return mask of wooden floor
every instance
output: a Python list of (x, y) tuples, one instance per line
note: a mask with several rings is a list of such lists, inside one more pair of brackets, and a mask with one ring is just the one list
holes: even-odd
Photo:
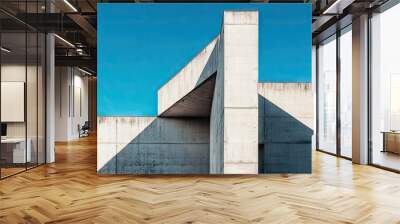
[(373, 160), (374, 164), (375, 164), (393, 169), (398, 170), (400, 170), (400, 154), (397, 154), (389, 152), (382, 152), (378, 150), (375, 150), (373, 156)]
[(57, 163), (40, 167), (0, 181), (0, 223), (173, 223), (374, 223), (400, 223), (400, 175), (372, 167), (353, 165), (348, 161), (317, 152), (313, 153), (313, 175), (270, 175), (248, 176), (193, 176), (189, 177), (179, 176), (100, 176), (96, 174), (96, 143), (94, 138), (87, 138), (81, 141), (57, 145)]

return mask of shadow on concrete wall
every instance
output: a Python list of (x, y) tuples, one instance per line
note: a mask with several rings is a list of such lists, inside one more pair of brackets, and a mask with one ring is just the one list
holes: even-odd
[(312, 140), (313, 130), (304, 124), (298, 119), (294, 117), (264, 97), (259, 94), (260, 126), (264, 130), (260, 130), (260, 138), (263, 139), (260, 145), (264, 144), (264, 148), (260, 147), (259, 151), (260, 160), (259, 169), (260, 173), (311, 173), (312, 163), (312, 156), (311, 152), (312, 148), (311, 144)]
[(102, 167), (97, 173), (103, 174), (209, 174), (209, 118), (187, 118), (183, 119), (163, 118), (157, 118), (152, 122), (139, 134), (127, 144), (115, 144), (119, 152)]
[[(103, 167), (97, 171), (101, 174), (209, 174), (210, 160), (210, 114), (215, 85), (216, 71), (218, 62), (216, 57), (218, 45), (216, 45), (212, 52), (208, 61), (202, 70), (196, 83), (195, 88), (168, 109), (159, 117), (149, 124), (144, 130), (128, 143), (120, 144), (106, 144), (106, 147), (114, 147), (118, 153), (106, 163)], [(117, 137), (120, 130), (117, 123)]]

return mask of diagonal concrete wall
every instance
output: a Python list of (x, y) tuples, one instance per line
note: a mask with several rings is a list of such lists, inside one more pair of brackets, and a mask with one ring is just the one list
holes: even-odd
[(208, 44), (204, 49), (183, 68), (170, 80), (163, 86), (159, 89), (158, 94), (158, 115), (161, 115), (173, 106), (197, 87), (199, 86), (212, 75), (216, 72), (217, 62), (215, 56), (216, 52), (215, 47), (220, 38), (219, 34), (215, 39)]

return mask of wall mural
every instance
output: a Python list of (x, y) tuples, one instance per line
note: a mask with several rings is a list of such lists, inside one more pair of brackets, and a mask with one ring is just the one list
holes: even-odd
[(313, 124), (313, 101), (311, 83), (311, 4), (99, 4), (98, 11), (98, 172), (102, 174), (245, 174), (268, 173), (311, 173), (311, 140)]

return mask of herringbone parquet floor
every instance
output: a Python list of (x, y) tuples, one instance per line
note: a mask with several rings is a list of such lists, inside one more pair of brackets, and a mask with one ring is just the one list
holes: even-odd
[(349, 161), (316, 152), (313, 155), (313, 175), (271, 175), (249, 176), (97, 176), (96, 171), (96, 141), (94, 137), (79, 141), (57, 145), (57, 163), (40, 167), (7, 179), (0, 181), (0, 223), (211, 223), (374, 223), (400, 223), (400, 175), (371, 167), (352, 165)]

